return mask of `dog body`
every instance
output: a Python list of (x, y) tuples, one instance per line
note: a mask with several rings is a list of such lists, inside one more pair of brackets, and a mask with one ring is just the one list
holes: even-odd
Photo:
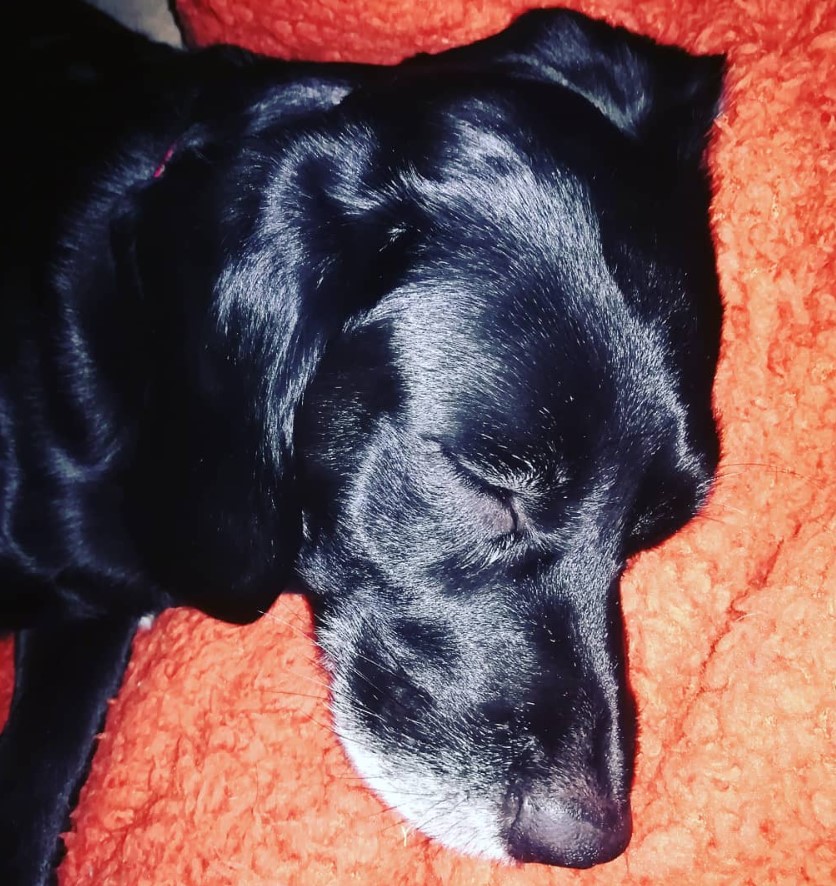
[(528, 14), (495, 39), (393, 67), (285, 63), (224, 48), (189, 54), (149, 43), (82, 7), (60, 4), (42, 28), (20, 23), (22, 52), (12, 60), (22, 88), (10, 101), (21, 135), (7, 150), (0, 323), (0, 625), (16, 632), (16, 685), (10, 718), (0, 741), (0, 881), (46, 883), (61, 832), (141, 615), (181, 604), (242, 624), (259, 616), (292, 576), (309, 590), (333, 687), (336, 727), (351, 757), (376, 790), (412, 822), (455, 848), (496, 858), (584, 866), (616, 856), (628, 841), (635, 718), (627, 680), (617, 584), (630, 554), (666, 538), (695, 514), (707, 495), (719, 453), (710, 395), (719, 341), (720, 306), (708, 220), (709, 187), (701, 158), (722, 85), (722, 60), (694, 57), (562, 10)]

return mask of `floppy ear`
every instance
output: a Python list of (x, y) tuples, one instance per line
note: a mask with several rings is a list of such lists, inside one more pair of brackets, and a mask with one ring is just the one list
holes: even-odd
[(393, 247), (385, 206), (372, 179), (376, 146), (368, 127), (353, 132), (319, 121), (317, 127), (282, 127), (278, 132), (178, 146), (161, 176), (144, 187), (112, 231), (120, 281), (135, 290), (145, 309), (148, 377), (136, 454), (127, 479), (126, 509), (144, 559), (152, 563), (157, 581), (175, 604), (188, 604), (230, 621), (247, 621), (269, 606), (291, 573), (302, 533), (294, 466), (293, 431), (296, 412), (328, 341), (385, 288), (387, 261)]
[(676, 47), (660, 45), (647, 38), (569, 10), (535, 10), (522, 15), (500, 34), (464, 48), (449, 50), (435, 59), (457, 67), (478, 67), (502, 70), (515, 76), (559, 84), (584, 97), (626, 135), (652, 145), (662, 152), (685, 161), (699, 161), (721, 98), (725, 61), (722, 55), (694, 56)]

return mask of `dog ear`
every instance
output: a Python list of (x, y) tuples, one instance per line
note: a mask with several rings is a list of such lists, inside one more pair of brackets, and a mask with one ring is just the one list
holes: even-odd
[(396, 241), (377, 182), (374, 136), (368, 127), (352, 132), (324, 125), (238, 139), (199, 140), (176, 146), (160, 175), (138, 192), (112, 231), (119, 282), (142, 300), (147, 325), (143, 332), (148, 375), (136, 454), (128, 475), (126, 509), (143, 558), (153, 564), (156, 579), (177, 604), (193, 605), (217, 617), (239, 622), (255, 618), (269, 606), (291, 574), (301, 537), (301, 513), (296, 484), (293, 444), (296, 412), (328, 342), (385, 289)]
[[(535, 10), (522, 15), (501, 33), (464, 48), (454, 49), (435, 57), (435, 62), (457, 67), (499, 69), (518, 77), (559, 84), (585, 98), (627, 136), (657, 148), (662, 155), (674, 156), (682, 161), (699, 162), (712, 123), (719, 109), (726, 61), (722, 55), (694, 56), (677, 47), (660, 45), (647, 38), (569, 10)], [(423, 56), (418, 63), (428, 63)]]

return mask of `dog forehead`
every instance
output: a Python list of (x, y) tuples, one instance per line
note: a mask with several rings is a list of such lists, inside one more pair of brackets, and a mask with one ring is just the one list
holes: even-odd
[(581, 406), (590, 407), (593, 400), (610, 415), (617, 399), (631, 391), (618, 383), (652, 363), (657, 370), (665, 357), (652, 331), (635, 316), (606, 269), (591, 225), (585, 243), (576, 236), (571, 248), (554, 242), (541, 248), (529, 242), (529, 256), (510, 256), (508, 244), (472, 253), (454, 268), (449, 260), (439, 272), (427, 274), (403, 293), (393, 326), (395, 349), (408, 387), (418, 410), (465, 410), (470, 420), (479, 415), (488, 423), (504, 420), (531, 426)]
[[(662, 402), (656, 394), (669, 388), (675, 369), (659, 310), (651, 319), (638, 314), (636, 292), (621, 289), (605, 257), (600, 201), (589, 165), (562, 160), (560, 151), (534, 150), (531, 141), (515, 144), (507, 129), (489, 128), (455, 140), (468, 148), (453, 162), (448, 157), (434, 176), (414, 174), (409, 191), (422, 210), (424, 223), (399, 285), (371, 312), (370, 319), (383, 319), (391, 332), (395, 362), (408, 397), (411, 420), (421, 433), (449, 438), (465, 427), (469, 436), (498, 437), (521, 447), (564, 435), (570, 427), (578, 439), (627, 430), (639, 415), (653, 413)], [(630, 249), (629, 230), (618, 234)]]
[(577, 295), (548, 302), (520, 294), (520, 304), (503, 312), (446, 309), (423, 319), (424, 330), (413, 327), (408, 351), (409, 371), (404, 374), (409, 395), (405, 400), (409, 426), (418, 436), (438, 440), (447, 450), (478, 470), (480, 466), (511, 476), (551, 482), (557, 477), (582, 479), (613, 462), (633, 465), (636, 471), (662, 447), (678, 452), (684, 445), (683, 431), (690, 419), (677, 391), (676, 373), (667, 346), (653, 330), (641, 324), (615, 294), (569, 305)]

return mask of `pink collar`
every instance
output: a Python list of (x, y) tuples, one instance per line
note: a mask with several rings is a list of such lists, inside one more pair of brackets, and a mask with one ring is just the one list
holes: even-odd
[(175, 151), (176, 145), (176, 141), (168, 148), (159, 164), (156, 168), (153, 174), (153, 179), (159, 179), (165, 171), (167, 163), (170, 161)]

